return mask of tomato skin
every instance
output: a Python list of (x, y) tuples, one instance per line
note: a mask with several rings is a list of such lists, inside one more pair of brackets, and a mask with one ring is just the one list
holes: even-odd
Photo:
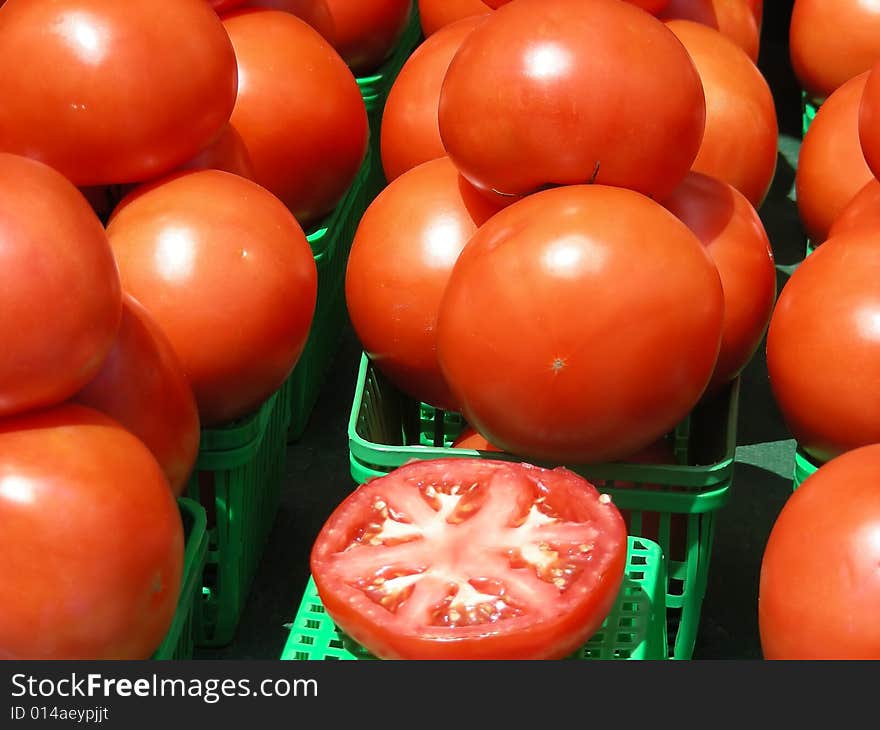
[(880, 447), (872, 445), (849, 452), (824, 465), (806, 480), (791, 496), (776, 520), (765, 549), (761, 566), (758, 611), (761, 645), (766, 660), (880, 660), (880, 623), (873, 619), (880, 597), (880, 542), (876, 539), (880, 526)]
[(419, 165), (395, 180), (371, 204), (359, 224), (348, 262), (345, 285), (347, 306), (353, 327), (369, 356), (381, 371), (404, 391), (417, 399), (448, 410), (456, 410), (456, 403), (440, 370), (436, 354), (436, 327), (437, 311), (450, 274), (458, 254), (478, 227), (498, 209), (464, 180), (447, 157)]
[(279, 11), (251, 10), (228, 16), (223, 21), (234, 46), (240, 74), (240, 87), (231, 121), (245, 142), (255, 171), (255, 181), (280, 198), (294, 214), (302, 226), (309, 227), (334, 208), (354, 180), (366, 153), (368, 141), (368, 123), (363, 97), (351, 72), (333, 48), (314, 30), (299, 18)]
[(200, 425), (195, 398), (170, 343), (146, 310), (127, 294), (124, 298), (122, 319), (115, 343), (97, 376), (73, 398), (75, 402), (106, 414), (137, 436), (151, 451), (159, 463), (175, 496), (181, 495), (197, 460), (200, 438)]
[(332, 16), (335, 30), (335, 48), (353, 71), (361, 76), (375, 70), (390, 56), (407, 26), (413, 11), (413, 0), (359, 0), (355, 2), (348, 0), (325, 0)]
[(643, 9), (652, 14), (657, 15), (666, 8), (670, 1), (671, 0), (624, 0)]
[(880, 312), (880, 297), (876, 285), (880, 267), (877, 231), (872, 229), (851, 231), (828, 240), (799, 266), (782, 290), (770, 324), (767, 343), (767, 362), (772, 390), (789, 430), (807, 452), (821, 463), (859, 446), (880, 442), (880, 427), (875, 416), (878, 395), (875, 384), (880, 376), (880, 334), (873, 323)]
[(224, 171), (253, 180), (255, 173), (247, 148), (241, 136), (232, 125), (227, 125), (213, 142), (192, 158), (179, 167), (176, 171), (183, 171), (213, 169)]
[[(465, 41), (450, 66), (443, 85), (439, 110), (440, 133), (447, 153), (472, 183), (490, 195), (502, 195), (508, 202), (547, 186), (595, 182), (635, 189), (662, 198), (680, 182), (695, 159), (705, 121), (705, 102), (697, 71), (684, 49), (659, 21), (619, 0), (518, 0), (491, 14)], [(634, 50), (651, 46), (650, 55)], [(538, 39), (534, 29), (542, 28)]]
[(825, 240), (834, 221), (856, 194), (874, 177), (865, 159), (859, 139), (859, 107), (868, 74), (862, 74), (845, 83), (833, 93), (819, 109), (803, 140), (799, 156), (795, 182), (798, 211), (803, 226), (812, 243), (817, 246)]
[(868, 73), (860, 103), (858, 125), (859, 139), (866, 162), (875, 176), (880, 169), (880, 132), (878, 128), (880, 124), (880, 63), (877, 63)]
[[(697, 238), (669, 212), (645, 197), (629, 190), (596, 185), (566, 187), (537, 193), (497, 213), (479, 229), (459, 256), (440, 306), (437, 331), (438, 355), (442, 370), (468, 422), (500, 448), (528, 459), (566, 463), (607, 462), (632, 454), (669, 431), (693, 408), (708, 384), (718, 356), (723, 315), (723, 295), (718, 271)], [(657, 363), (657, 350), (682, 355), (673, 362)], [(630, 323), (644, 319), (650, 326), (635, 328)]]
[(138, 300), (148, 311), (170, 341), (195, 394), (203, 427), (223, 424), (250, 413), (281, 386), (297, 362), (307, 340), (316, 301), (317, 275), (313, 254), (298, 223), (276, 198), (253, 182), (218, 170), (185, 173), (134, 191), (114, 212), (107, 229), (125, 291)]
[(68, 398), (95, 376), (111, 347), (119, 325), (122, 306), (120, 280), (103, 227), (85, 199), (71, 183), (50, 167), (31, 159), (0, 153), (0, 272), (4, 278), (0, 290), (0, 309), (3, 313), (0, 334), (7, 356), (0, 360), (0, 417), (58, 403)]
[[(0, 109), (0, 150), (31, 156), (54, 167), (76, 184), (85, 186), (139, 181), (160, 175), (180, 165), (213, 140), (229, 119), (236, 96), (236, 65), (231, 45), (217, 17), (202, 0), (62, 0), (10, 0), (0, 18), (0, 54), (18, 61), (0, 77), (0, 91), (6, 100)], [(149, 68), (149, 73), (133, 74), (131, 68)]]
[(208, 0), (216, 12), (220, 14), (228, 12), (244, 4), (248, 0)]
[(106, 416), (81, 406), (68, 404), (0, 421), (0, 548), (4, 556), (4, 580), (0, 582), (4, 619), (0, 624), (0, 659), (147, 659), (159, 645), (170, 627), (179, 596), (183, 558), (183, 530), (180, 516), (169, 486), (151, 453), (139, 440)]
[(746, 52), (753, 62), (757, 62), (760, 48), (760, 31), (759, 18), (749, 3), (744, 0), (672, 0), (658, 16), (662, 20), (678, 19), (691, 20), (715, 29), (733, 41)]
[(458, 448), (481, 451), (486, 451), (499, 452), (501, 450), (493, 445), (483, 436), (469, 425), (462, 432), (452, 445), (453, 448)]
[(439, 129), (438, 112), (443, 81), (453, 57), (470, 33), (481, 24), (486, 16), (477, 16), (462, 20), (445, 27), (418, 47), (402, 68), (387, 97), (381, 125), (381, 156), (386, 179), (390, 182), (406, 171), (426, 161), (446, 156)]
[(852, 199), (835, 220), (829, 232), (829, 239), (848, 232), (859, 229), (872, 229), (877, 230), (880, 226), (880, 181), (873, 177)]
[(241, 7), (246, 8), (276, 10), (290, 13), (303, 20), (314, 29), (333, 46), (336, 34), (334, 21), (326, 0), (246, 0)]
[(489, 13), (492, 9), (480, 0), (419, 0), (418, 4), (420, 21), (424, 36), (428, 38), (442, 28), (465, 18)]
[(700, 239), (719, 271), (725, 300), (725, 311), (720, 353), (707, 391), (715, 392), (739, 375), (755, 354), (768, 327), (776, 297), (776, 271), (772, 248), (760, 217), (744, 196), (728, 184), (698, 173), (691, 173), (663, 204)]

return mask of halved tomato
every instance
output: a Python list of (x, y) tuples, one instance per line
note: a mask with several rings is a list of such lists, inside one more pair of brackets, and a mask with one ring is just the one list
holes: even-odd
[(412, 463), (358, 488), (334, 511), (318, 535), (311, 554), (311, 571), (327, 613), (343, 631), (379, 658), (392, 659), (560, 659), (572, 654), (602, 626), (622, 585), (626, 556), (626, 527), (618, 509), (586, 480), (562, 468), (551, 470), (511, 462), (473, 459), (445, 459)]

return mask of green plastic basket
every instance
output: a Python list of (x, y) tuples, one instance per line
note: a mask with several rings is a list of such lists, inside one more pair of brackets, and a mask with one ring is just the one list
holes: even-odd
[[(671, 658), (686, 659), (692, 656), (706, 587), (717, 511), (726, 503), (733, 478), (740, 383), (737, 379), (727, 388), (695, 409), (673, 434), (679, 465), (607, 464), (583, 466), (568, 465), (614, 498), (615, 505), (629, 512), (629, 533), (657, 540), (668, 559), (667, 607)], [(364, 354), (361, 362), (349, 426), (350, 463), (353, 478), (357, 484), (387, 473), (413, 459), (470, 457), (518, 459), (514, 455), (449, 448), (463, 423), (462, 418), (439, 412), (430, 417), (431, 408), (407, 398), (376, 370)], [(456, 424), (454, 431), (447, 431), (450, 423)], [(630, 487), (614, 486), (625, 481)]]
[(180, 498), (178, 502), (184, 527), (185, 541), (185, 549), (181, 591), (177, 609), (171, 626), (164, 640), (153, 656), (153, 660), (186, 660), (192, 658), (195, 644), (195, 622), (199, 619), (197, 608), (202, 589), (202, 580), (208, 549), (207, 518), (205, 509), (199, 503), (187, 498)]
[(795, 454), (795, 462), (793, 480), (793, 488), (796, 490), (805, 480), (819, 469), (820, 463), (807, 454), (802, 448), (798, 447)]
[(809, 97), (806, 91), (802, 91), (801, 94), (802, 118), (802, 132), (805, 136), (815, 117), (820, 105)]
[(196, 647), (224, 646), (233, 639), (245, 601), (278, 511), (286, 462), (289, 409), (277, 391), (255, 414), (225, 428), (203, 429), (200, 450), (195, 472), (188, 486), (188, 496), (198, 501), (206, 510), (209, 542), (196, 630)]
[[(665, 564), (659, 544), (639, 538), (630, 538), (628, 545), (628, 562), (624, 584), (616, 602), (601, 628), (572, 659), (606, 659), (659, 660), (667, 658), (667, 648), (664, 593), (665, 577)], [(313, 581), (310, 577), (281, 657), (282, 660), (344, 660), (373, 659), (371, 655), (339, 631), (326, 613), (318, 595)]]

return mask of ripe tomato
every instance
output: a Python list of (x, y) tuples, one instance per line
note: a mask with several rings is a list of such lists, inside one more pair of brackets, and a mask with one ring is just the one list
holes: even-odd
[(168, 484), (150, 451), (136, 438), (108, 417), (82, 406), (68, 404), (0, 421), (0, 547), (4, 565), (0, 591), (3, 619), (0, 623), (0, 659), (84, 660), (147, 659), (160, 644), (170, 626), (179, 598), (183, 558), (183, 530), (180, 515)]
[(626, 0), (626, 1), (639, 7), (655, 15), (659, 14), (668, 4), (671, 0)]
[(225, 13), (244, 4), (247, 0), (208, 0), (217, 13), (220, 14)]
[(419, 0), (418, 4), (420, 21), (424, 36), (427, 38), (442, 28), (459, 20), (469, 17), (489, 13), (491, 9), (481, 0)]
[(298, 17), (320, 33), (322, 37), (332, 45), (335, 43), (335, 28), (333, 19), (326, 0), (245, 0), (242, 8), (254, 8), (285, 11)]
[(692, 230), (706, 248), (719, 272), (724, 293), (725, 309), (720, 352), (709, 388), (712, 392), (733, 380), (745, 367), (758, 349), (769, 323), (776, 297), (776, 272), (772, 248), (760, 217), (744, 196), (728, 184), (698, 173), (691, 173), (663, 204), (669, 210)]
[(850, 231), (863, 228), (880, 230), (880, 181), (873, 177), (850, 202), (835, 220), (829, 232), (829, 239)]
[(105, 413), (140, 439), (151, 451), (161, 467), (175, 495), (180, 496), (193, 469), (199, 451), (200, 425), (196, 401), (171, 344), (144, 308), (127, 294), (124, 299), (122, 320), (116, 340), (98, 375), (74, 397), (75, 402)]
[(770, 324), (767, 345), (767, 362), (772, 390), (789, 430), (808, 453), (821, 462), (860, 446), (880, 442), (880, 425), (875, 415), (880, 399), (876, 384), (880, 378), (880, 329), (875, 325), (880, 318), (880, 296), (876, 284), (880, 269), (880, 250), (875, 229), (845, 233), (830, 239), (800, 265), (783, 289)]
[(438, 112), (442, 83), (453, 57), (469, 34), (481, 24), (486, 16), (476, 16), (459, 21), (444, 28), (423, 43), (404, 64), (388, 95), (383, 114), (381, 129), (381, 156), (386, 179), (390, 182), (407, 170), (417, 165), (446, 155), (439, 129)]
[(464, 180), (447, 157), (422, 164), (396, 179), (371, 204), (359, 224), (350, 255), (346, 275), (346, 299), (352, 324), (366, 352), (385, 375), (411, 396), (439, 407), (453, 410), (457, 407), (440, 370), (436, 355), (436, 327), (437, 311), (451, 271), (459, 253), (477, 228), (498, 209)]
[(873, 0), (796, 0), (792, 11), (789, 35), (790, 56), (795, 75), (811, 97), (821, 102), (847, 81), (871, 68), (880, 58), (880, 6)]
[(355, 2), (348, 0), (325, 0), (333, 20), (335, 32), (335, 48), (353, 71), (360, 75), (376, 70), (394, 49), (407, 26), (413, 11), (413, 0), (359, 0)]
[(368, 138), (368, 123), (363, 97), (351, 72), (333, 48), (315, 31), (300, 19), (278, 11), (246, 11), (226, 18), (224, 23), (234, 46), (239, 69), (239, 92), (232, 118), (233, 125), (243, 138), (254, 166), (256, 182), (276, 195), (288, 206), (302, 226), (311, 226), (335, 207), (353, 181), (366, 153)]
[(229, 119), (236, 96), (236, 66), (232, 47), (215, 13), (201, 0), (8, 0), (0, 17), (0, 56), (17, 59), (0, 77), (0, 92), (5, 100), (0, 109), (0, 149), (43, 160), (78, 185), (137, 182), (166, 172), (186, 161), (214, 139)]
[(814, 244), (820, 244), (825, 240), (834, 221), (856, 194), (874, 177), (865, 159), (859, 139), (859, 107), (868, 74), (862, 74), (847, 82), (833, 93), (819, 109), (805, 136), (800, 150), (796, 175), (796, 196), (799, 215), (805, 231)]
[(502, 450), (492, 445), (488, 440), (472, 427), (467, 426), (453, 443), (451, 447), (481, 451), (489, 451), (498, 452)]
[(135, 191), (115, 210), (108, 226), (108, 236), (121, 273), (123, 288), (146, 308), (170, 341), (195, 394), (203, 427), (223, 424), (250, 413), (284, 383), (304, 348), (316, 302), (317, 274), (313, 255), (300, 226), (278, 200), (251, 181), (218, 170), (190, 172)]
[(716, 29), (743, 49), (754, 63), (758, 60), (760, 44), (760, 26), (754, 10), (746, 0), (670, 0), (669, 5), (657, 16), (665, 20), (678, 19), (691, 20)]
[(708, 384), (718, 356), (723, 316), (723, 294), (718, 272), (696, 236), (663, 207), (630, 190), (595, 185), (563, 187), (535, 194), (497, 213), (478, 230), (458, 258), (439, 309), (437, 337), (440, 366), (468, 422), (500, 448), (529, 459), (571, 463), (612, 461), (634, 453), (672, 429), (694, 407)]
[(761, 644), (765, 658), (771, 660), (841, 659), (846, 660), (880, 660), (880, 622), (875, 620), (880, 599), (880, 503), (880, 446), (873, 445), (850, 452), (824, 465), (804, 482), (791, 496), (778, 517), (767, 542), (761, 566), (758, 609)]
[(727, 182), (740, 191), (756, 209), (761, 206), (774, 177), (777, 163), (778, 126), (774, 100), (765, 78), (744, 51), (718, 31), (701, 24), (685, 20), (669, 20), (666, 24), (682, 42), (696, 64), (706, 96), (706, 126), (699, 152), (692, 169)]
[(442, 90), (439, 111), (441, 138), (450, 157), (473, 184), (490, 194), (499, 194), (509, 202), (549, 185), (595, 182), (632, 188), (644, 193), (665, 196), (681, 181), (697, 154), (705, 120), (705, 102), (696, 69), (681, 45), (660, 22), (619, 0), (518, 0), (487, 18), (466, 40), (450, 65)]
[(231, 124), (226, 126), (220, 134), (214, 141), (195, 156), (179, 167), (178, 171), (213, 169), (229, 172), (249, 179), (253, 179), (255, 172), (246, 146), (241, 136)]
[(0, 153), (0, 312), (0, 339), (6, 355), (0, 359), (0, 417), (61, 402), (75, 393), (96, 374), (113, 343), (121, 316), (121, 294), (119, 278), (103, 227), (80, 192), (59, 173), (36, 160)]
[(618, 510), (586, 480), (564, 469), (546, 470), (524, 464), (474, 459), (449, 459), (412, 463), (358, 488), (334, 511), (318, 535), (311, 554), (311, 568), (319, 594), (327, 612), (342, 630), (381, 659), (562, 659), (578, 649), (601, 627), (621, 588), (626, 557), (626, 528)]
[(874, 174), (880, 171), (880, 132), (878, 128), (880, 124), (880, 62), (868, 73), (859, 108), (859, 137), (863, 153), (868, 164)]

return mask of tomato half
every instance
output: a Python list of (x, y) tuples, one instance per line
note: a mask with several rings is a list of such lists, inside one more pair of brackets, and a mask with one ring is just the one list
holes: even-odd
[(335, 41), (336, 34), (334, 21), (326, 0), (245, 0), (241, 7), (284, 11), (292, 14), (301, 19), (320, 33), (322, 37), (332, 45)]
[(754, 10), (746, 0), (670, 0), (666, 7), (657, 17), (665, 20), (676, 19), (690, 20), (706, 25), (719, 31), (743, 49), (753, 61), (757, 63), (760, 47), (760, 26)]
[(844, 233), (861, 228), (880, 230), (880, 181), (873, 177), (850, 202), (835, 220), (829, 232), (829, 238), (833, 238)]
[(618, 510), (586, 480), (564, 469), (546, 470), (524, 464), (470, 459), (450, 459), (412, 463), (358, 488), (334, 511), (317, 537), (311, 555), (311, 568), (318, 591), (327, 612), (341, 629), (381, 659), (561, 659), (576, 651), (601, 627), (621, 588), (626, 558), (626, 528)]
[(488, 13), (491, 9), (481, 0), (419, 0), (418, 4), (420, 21), (423, 33), (427, 38), (442, 28), (459, 20), (469, 17)]
[(186, 161), (212, 140), (228, 121), (236, 98), (236, 66), (232, 46), (217, 16), (204, 0), (9, 0), (0, 19), (0, 56), (14, 60), (0, 77), (0, 150), (31, 156), (48, 163), (78, 185), (137, 182), (163, 174)]
[(847, 453), (826, 464), (804, 481), (784, 506), (773, 527), (763, 555), (760, 577), (758, 612), (761, 644), (765, 658), (771, 660), (880, 660), (880, 623), (876, 619), (880, 596), (880, 488), (880, 446), (873, 445)]
[(439, 110), (440, 132), (446, 151), (464, 175), (477, 187), (508, 202), (548, 186), (591, 182), (627, 187), (662, 198), (681, 181), (697, 155), (705, 121), (705, 101), (698, 74), (686, 51), (662, 22), (619, 0), (519, 0), (490, 15), (464, 42), (450, 66), (443, 85)]
[(171, 624), (180, 592), (184, 548), (181, 518), (167, 481), (151, 453), (138, 439), (108, 417), (82, 406), (69, 404), (0, 421), (0, 552), (3, 556), (3, 578), (0, 582), (0, 605), (4, 606), (0, 629), (0, 659), (89, 660), (120, 659), (141, 660), (149, 658), (162, 641)]
[(413, 8), (413, 0), (333, 0), (325, 0), (333, 20), (335, 35), (335, 47), (347, 64), (359, 75), (367, 74), (377, 69), (386, 58), (391, 54), (409, 22)]

